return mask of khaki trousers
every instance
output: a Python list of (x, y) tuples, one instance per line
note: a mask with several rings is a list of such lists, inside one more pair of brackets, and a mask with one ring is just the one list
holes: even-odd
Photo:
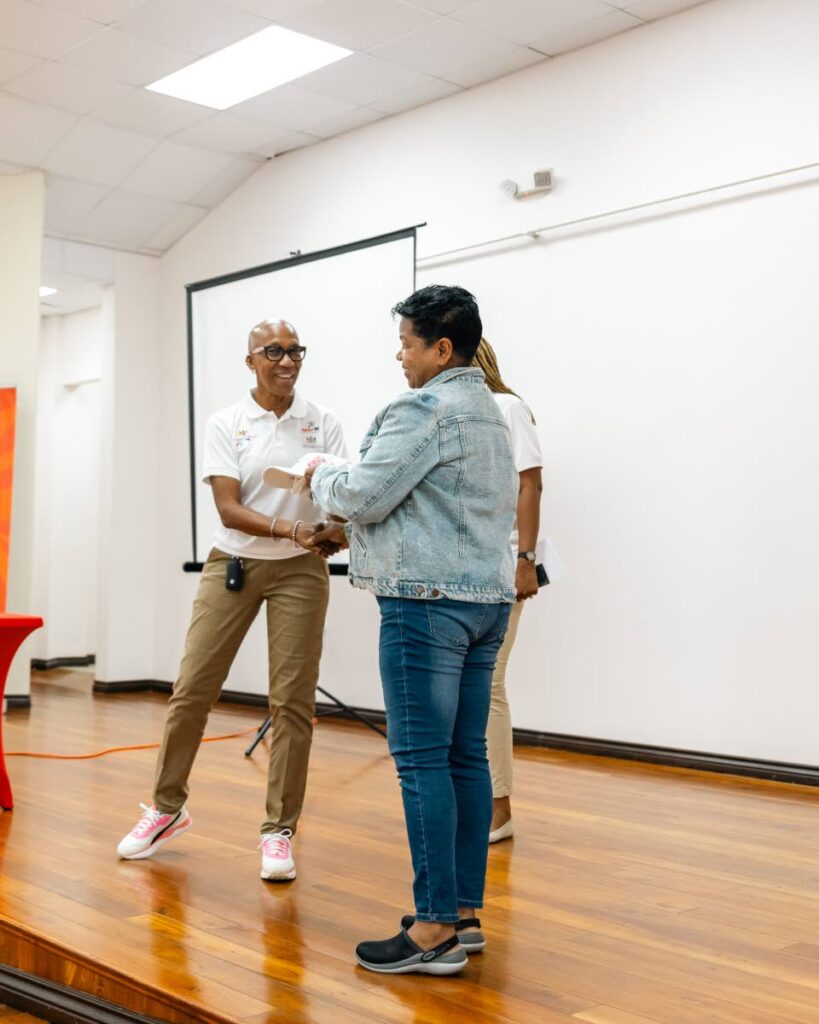
[(272, 720), (265, 820), (261, 832), (295, 831), (303, 803), (312, 734), (315, 697), (329, 589), (327, 564), (312, 553), (281, 560), (244, 559), (244, 585), (241, 591), (228, 591), (225, 586), (227, 555), (214, 549), (206, 560), (196, 597), (179, 675), (168, 705), (163, 739), (158, 760), (153, 802), (162, 813), (176, 813), (188, 797), (188, 778), (210, 714), (236, 654), (262, 604), (266, 604), (269, 659), (269, 708)]
[(510, 708), (506, 692), (506, 674), (508, 662), (516, 637), (524, 602), (516, 602), (512, 608), (507, 633), (498, 654), (492, 681), (491, 700), (487, 731), (487, 748), (494, 799), (510, 796), (512, 791), (513, 761), (513, 738)]

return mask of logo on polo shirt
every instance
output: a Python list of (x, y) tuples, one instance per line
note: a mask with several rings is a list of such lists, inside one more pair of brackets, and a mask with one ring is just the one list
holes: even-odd
[(320, 441), (320, 425), (313, 420), (308, 420), (306, 424), (301, 429), (303, 446), (308, 447), (315, 447), (319, 445)]
[(256, 437), (245, 429), (238, 430), (234, 433), (233, 444), (236, 450), (239, 451), (243, 450)]

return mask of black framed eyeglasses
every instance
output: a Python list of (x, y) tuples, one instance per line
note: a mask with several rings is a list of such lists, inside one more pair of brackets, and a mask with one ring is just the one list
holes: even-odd
[(280, 362), (287, 354), (295, 364), (303, 360), (307, 350), (305, 346), (297, 345), (287, 348), (274, 344), (275, 345), (262, 346), (251, 350), (251, 355), (255, 355), (263, 353), (268, 360), (275, 363)]

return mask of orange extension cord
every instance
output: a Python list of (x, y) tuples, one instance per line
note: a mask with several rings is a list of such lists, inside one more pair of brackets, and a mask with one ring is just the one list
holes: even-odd
[[(5, 751), (5, 757), (27, 757), (43, 759), (78, 760), (98, 758), (112, 753), (128, 751), (154, 749), (160, 747), (160, 743), (149, 743), (136, 745), (111, 747), (100, 751), (84, 754), (56, 754), (25, 751), (21, 752)], [(217, 736), (203, 738), (202, 743), (214, 742), (242, 737), (258, 731), (259, 727), (255, 726), (238, 732)]]

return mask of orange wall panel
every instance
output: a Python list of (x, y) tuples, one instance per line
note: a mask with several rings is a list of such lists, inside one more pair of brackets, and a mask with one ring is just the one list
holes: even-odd
[(6, 610), (9, 551), (11, 520), (15, 434), (16, 392), (14, 388), (0, 388), (0, 613)]

